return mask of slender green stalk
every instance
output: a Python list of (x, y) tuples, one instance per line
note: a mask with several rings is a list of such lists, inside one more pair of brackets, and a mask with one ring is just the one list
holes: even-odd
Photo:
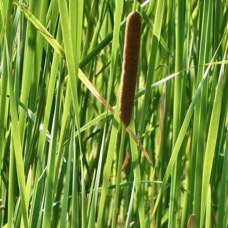
[(55, 155), (56, 151), (56, 147), (58, 132), (58, 126), (57, 122), (59, 117), (58, 114), (60, 113), (56, 110), (58, 110), (60, 106), (60, 85), (61, 79), (59, 76), (58, 86), (58, 90), (56, 100), (57, 100), (55, 108), (55, 113), (52, 125), (52, 135), (51, 142), (48, 159), (47, 175), (47, 179), (46, 186), (47, 184), (46, 190), (44, 208), (43, 222), (43, 226), (48, 227), (52, 226), (51, 225), (52, 211), (53, 200), (54, 194), (54, 186), (53, 186), (55, 174), (53, 171), (55, 166), (55, 160), (56, 156)]
[[(52, 104), (54, 97), (54, 93), (57, 75), (58, 69), (58, 65), (59, 57), (57, 53), (58, 52), (55, 52), (53, 57), (49, 83), (48, 86), (48, 91), (46, 101), (46, 106), (44, 115), (43, 128), (43, 129), (40, 135), (39, 134), (39, 139), (37, 152), (38, 156), (37, 167), (35, 179), (34, 192), (34, 196), (32, 202), (32, 207), (30, 219), (30, 226), (34, 226), (37, 222), (39, 212), (36, 208), (36, 207), (40, 207), (41, 203), (39, 187), (38, 185), (39, 183), (40, 176), (42, 172), (42, 159), (44, 151), (44, 149), (46, 141), (46, 135), (48, 128), (48, 124), (49, 126)], [(57, 40), (59, 40), (61, 36), (60, 35), (59, 29), (58, 28), (57, 36)]]
[[(21, 137), (20, 134), (18, 120), (16, 105), (16, 103), (14, 95), (13, 84), (12, 75), (10, 71), (10, 60), (8, 47), (7, 40), (6, 43), (7, 62), (8, 72), (8, 79), (10, 94), (10, 112), (12, 119), (12, 129), (14, 152), (16, 163), (17, 176), (19, 188), (20, 193), (22, 210), (23, 216), (23, 220), (25, 228), (29, 227), (28, 226), (28, 203), (26, 199), (26, 198), (25, 177), (23, 160), (22, 153)], [(10, 180), (13, 181), (15, 180)]]
[[(187, 130), (191, 120), (194, 110), (195, 107), (201, 92), (203, 86), (208, 74), (211, 64), (210, 64), (207, 68), (199, 85), (196, 91), (193, 99), (191, 105), (190, 105), (182, 125), (180, 131), (173, 149), (172, 154), (167, 167), (164, 177), (163, 182), (158, 195), (152, 214), (154, 216), (155, 213), (162, 194), (164, 190), (173, 167), (176, 161), (177, 157), (178, 154), (182, 144)], [(215, 55), (214, 55), (211, 61), (212, 62), (215, 57)]]
[(79, 198), (78, 191), (79, 193), (78, 187), (79, 189), (79, 184), (77, 175), (78, 165), (77, 166), (78, 160), (78, 155), (76, 148), (75, 141), (74, 139), (73, 150), (73, 174), (72, 179), (73, 177), (72, 184), (72, 224), (73, 224), (77, 227), (79, 227), (80, 222), (79, 221), (79, 208), (80, 210)]
[[(4, 152), (7, 148), (6, 143), (6, 137), (5, 137), (7, 126), (7, 117), (9, 114), (9, 101), (7, 98), (8, 79), (7, 66), (9, 64), (7, 61), (7, 50), (6, 43), (10, 44), (11, 42), (12, 19), (11, 18), (10, 12), (12, 8), (11, 1), (5, 1), (3, 2), (5, 3), (1, 2), (1, 11), (2, 21), (6, 22), (1, 24), (5, 26), (1, 26), (6, 30), (2, 33), (0, 44), (2, 40), (3, 45), (1, 45), (1, 57), (0, 90), (0, 143), (0, 170), (4, 169), (3, 168), (4, 162)], [(0, 195), (1, 199), (5, 199), (5, 190), (4, 183), (1, 177), (0, 182)], [(12, 217), (13, 209), (11, 204), (9, 207), (10, 218)], [(1, 212), (0, 216), (0, 220), (3, 221), (3, 216), (4, 216)], [(9, 188), (9, 194), (11, 195), (12, 193), (11, 188)], [(13, 169), (11, 165), (9, 165), (11, 170)], [(12, 148), (9, 150), (11, 151), (14, 149)], [(13, 186), (12, 185), (11, 183), (9, 187)], [(10, 181), (14, 181), (11, 178)], [(10, 48), (11, 50), (11, 47), (7, 47)], [(12, 144), (11, 147), (13, 147)]]
[[(134, 201), (137, 206), (136, 210), (137, 210), (139, 216), (140, 226), (142, 227), (146, 227), (145, 210), (144, 202), (143, 197), (143, 189), (141, 183), (141, 174), (140, 167), (139, 154), (138, 152), (136, 143), (130, 137), (130, 143), (132, 160), (135, 186), (136, 190), (134, 196)], [(131, 121), (130, 126), (133, 131), (134, 133), (135, 131), (135, 127), (133, 121)], [(154, 172), (152, 169), (152, 173)]]
[[(117, 137), (118, 127), (115, 125), (117, 124), (116, 119), (119, 119), (119, 113), (120, 112), (116, 111), (114, 117), (114, 121), (111, 133), (108, 149), (107, 159), (106, 163), (104, 167), (103, 176), (103, 186), (101, 194), (97, 224), (98, 227), (101, 227), (105, 203), (107, 192), (107, 188), (111, 171), (112, 163), (114, 155), (113, 150), (114, 147), (115, 149), (115, 145)], [(116, 60), (117, 50), (119, 38), (119, 26), (121, 21), (121, 17), (123, 6), (123, 2), (122, 0), (118, 0), (116, 3), (115, 21), (114, 28), (114, 33), (111, 60), (110, 80), (108, 90), (108, 104), (111, 98), (111, 93), (113, 86), (113, 80), (116, 64)], [(119, 106), (118, 102), (120, 101), (118, 99), (117, 101), (117, 107)]]
[(91, 212), (90, 211), (88, 226), (90, 227), (94, 227), (95, 225), (95, 214), (98, 202), (98, 196), (99, 184), (101, 176), (102, 162), (103, 155), (104, 153), (105, 137), (107, 133), (106, 134), (107, 128), (107, 124), (104, 129), (102, 140), (102, 143), (99, 158), (97, 173), (96, 178), (95, 187), (93, 196)]
[[(34, 64), (34, 59), (36, 52), (36, 45), (37, 31), (32, 24), (33, 23), (28, 23), (26, 34), (26, 38), (25, 45), (26, 46), (24, 56), (23, 74), (22, 81), (22, 86), (23, 90), (21, 91), (21, 95), (20, 99), (22, 103), (28, 106), (29, 102), (29, 98), (28, 100), (33, 75), (36, 73), (31, 69), (33, 69), (35, 62)], [(26, 113), (22, 108), (20, 114), (19, 119), (19, 123), (21, 138), (22, 142), (24, 142), (25, 133)], [(37, 2), (33, 0), (31, 1), (30, 2), (30, 7), (34, 12), (35, 6), (35, 2)], [(39, 11), (40, 4), (38, 4), (38, 8), (37, 10)], [(31, 64), (26, 64), (29, 62)]]
[[(73, 19), (73, 14), (72, 12), (68, 15), (67, 3), (63, 1), (58, 1), (60, 13), (61, 26), (62, 28), (64, 45), (65, 47), (67, 67), (68, 67), (70, 81), (72, 94), (73, 105), (75, 112), (75, 117), (76, 127), (80, 130), (80, 121), (79, 114), (80, 112), (78, 100), (78, 91), (77, 87), (79, 63), (81, 46), (82, 25), (83, 5), (83, 1), (76, 1), (76, 6), (72, 1), (71, 4), (76, 7), (77, 11), (76, 16), (78, 17)], [(82, 143), (80, 131), (79, 132), (78, 138), (79, 144), (80, 155), (81, 173), (82, 195), (82, 228), (87, 227), (86, 211), (85, 190), (84, 182), (83, 161), (84, 155), (82, 152)], [(69, 10), (73, 10), (72, 6)]]
[(149, 62), (149, 68), (147, 74), (148, 77), (147, 78), (145, 94), (144, 103), (142, 113), (140, 120), (139, 129), (139, 135), (141, 136), (144, 130), (146, 115), (147, 112), (146, 111), (148, 107), (150, 97), (150, 93), (151, 93), (150, 87), (152, 83), (155, 66), (157, 52), (158, 44), (160, 40), (161, 31), (163, 16), (164, 4), (164, 0), (160, 0), (162, 1), (158, 1), (157, 4), (155, 18), (153, 33), (153, 37), (151, 46)]
[(113, 31), (114, 33), (112, 46), (111, 61), (110, 78), (108, 90), (108, 98), (107, 100), (110, 105), (110, 100), (112, 96), (113, 87), (113, 83), (115, 74), (114, 75), (115, 71), (117, 62), (117, 53), (119, 41), (119, 35), (120, 29), (121, 17), (123, 9), (123, 0), (117, 0), (116, 3), (116, 10), (114, 19), (115, 19), (114, 27)]
[(207, 199), (206, 212), (205, 227), (208, 228), (210, 228), (211, 224), (210, 226), (211, 214), (211, 189), (209, 184), (208, 191)]
[(130, 203), (129, 201), (129, 206), (128, 210), (127, 217), (125, 225), (125, 228), (131, 227), (130, 226), (130, 221), (132, 213), (132, 207), (134, 196), (135, 184), (135, 180), (133, 183), (131, 194)]
[(112, 227), (114, 228), (116, 227), (117, 217), (118, 219), (119, 203), (119, 198), (120, 192), (119, 194), (120, 188), (121, 175), (122, 169), (121, 171), (123, 161), (123, 157), (124, 151), (125, 140), (126, 130), (124, 126), (122, 126), (121, 139), (119, 152), (118, 157), (118, 166), (117, 171), (116, 184), (116, 188), (114, 202), (114, 208), (113, 212)]
[[(197, 104), (194, 119), (194, 129), (198, 129), (193, 132), (193, 148), (196, 152), (196, 156), (195, 160), (196, 164), (195, 187), (194, 192), (194, 206), (195, 222), (196, 226), (200, 227), (200, 222), (201, 218), (200, 214), (201, 208), (202, 181), (202, 166), (204, 159), (205, 144), (206, 130), (206, 120), (205, 116), (207, 115), (206, 111), (207, 107), (207, 82), (206, 82), (201, 94), (201, 97)], [(201, 27), (202, 31), (202, 34), (200, 42), (199, 59), (199, 65), (204, 64), (208, 53), (206, 53), (207, 48), (209, 45), (208, 35), (209, 23), (209, 18), (212, 1), (205, 1), (203, 6), (204, 8), (202, 18), (203, 18)], [(197, 83), (198, 83), (203, 74), (204, 67), (199, 67), (197, 75)]]
[[(180, 174), (182, 169), (182, 151), (180, 151), (175, 165), (171, 177), (171, 194), (170, 198), (169, 221), (169, 227), (176, 227), (180, 226), (180, 223), (177, 212), (180, 206), (180, 190), (181, 178)], [(180, 130), (181, 125), (183, 121), (185, 109), (185, 101), (186, 81), (186, 76), (181, 74), (180, 77), (175, 77), (174, 94), (174, 98), (173, 121), (173, 147), (177, 139), (178, 133)], [(185, 5), (184, 1), (180, 0), (177, 1), (176, 20), (177, 22), (175, 36), (176, 34), (176, 40), (175, 67), (175, 71), (177, 72), (184, 68), (183, 60), (184, 50), (184, 40), (185, 18), (184, 14), (185, 10)]]
[(216, 91), (213, 108), (211, 116), (209, 128), (207, 137), (208, 139), (206, 146), (205, 157), (203, 169), (203, 173), (202, 192), (201, 207), (200, 222), (200, 226), (202, 227), (204, 222), (204, 218), (206, 207), (206, 200), (208, 191), (208, 187), (210, 180), (211, 173), (213, 160), (215, 152), (215, 148), (217, 140), (218, 131), (219, 123), (221, 112), (221, 108), (224, 89), (224, 86), (227, 85), (227, 78), (224, 73), (224, 64), (220, 72), (219, 80), (217, 86)]
[(10, 155), (10, 161), (9, 178), (9, 186), (8, 203), (8, 218), (7, 218), (9, 222), (8, 221), (8, 226), (11, 227), (13, 227), (13, 221), (14, 207), (14, 203), (13, 199), (15, 198), (15, 181), (14, 181), (16, 177), (15, 172), (15, 159), (14, 155), (13, 146), (11, 146)]
[(228, 154), (228, 135), (227, 131), (228, 129), (226, 129), (226, 145), (224, 159), (223, 166), (222, 177), (220, 191), (219, 207), (218, 214), (218, 223), (217, 227), (225, 227), (226, 220), (224, 215), (225, 209), (225, 205), (227, 194), (227, 187), (226, 182), (228, 178), (227, 176)]
[(65, 184), (65, 188), (63, 200), (63, 205), (62, 210), (60, 223), (60, 227), (64, 228), (65, 227), (67, 226), (67, 214), (68, 202), (69, 192), (70, 182), (71, 174), (70, 176), (71, 168), (71, 163), (73, 148), (73, 132), (72, 134), (71, 143), (70, 145), (69, 152), (67, 160), (66, 180)]
[[(0, 168), (2, 168), (3, 158), (4, 153), (5, 137), (4, 137), (6, 126), (6, 118), (8, 114), (7, 109), (8, 109), (7, 94), (8, 83), (7, 74), (7, 63), (6, 48), (4, 44), (3, 48), (4, 48), (2, 63), (1, 68), (2, 66), (1, 78), (1, 82), (0, 87), (1, 85), (0, 110), (0, 142), (1, 140), (0, 147)], [(11, 38), (10, 33), (12, 24), (10, 16), (11, 6), (11, 1), (6, 1), (4, 6), (6, 14), (2, 16), (3, 20), (7, 21), (6, 22), (4, 39), (6, 39), (9, 45), (11, 42)], [(2, 7), (3, 9), (3, 4)]]

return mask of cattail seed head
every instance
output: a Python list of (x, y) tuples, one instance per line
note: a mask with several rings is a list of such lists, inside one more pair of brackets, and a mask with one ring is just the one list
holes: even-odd
[(127, 18), (125, 33), (124, 52), (122, 77), (120, 93), (120, 121), (124, 124), (126, 128), (129, 124), (131, 119), (133, 109), (135, 92), (138, 63), (140, 44), (141, 22), (141, 17), (139, 13), (135, 11), (129, 14)]

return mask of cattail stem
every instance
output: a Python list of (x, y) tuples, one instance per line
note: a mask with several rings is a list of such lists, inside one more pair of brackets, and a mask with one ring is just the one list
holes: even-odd
[(124, 124), (126, 128), (129, 124), (131, 119), (133, 109), (135, 92), (138, 63), (140, 44), (141, 22), (141, 17), (139, 13), (135, 11), (129, 14), (127, 21), (125, 32), (124, 55), (123, 68), (121, 85), (120, 94), (120, 121)]
[(119, 197), (120, 186), (122, 166), (123, 160), (124, 144), (125, 140), (126, 130), (124, 126), (122, 126), (122, 130), (121, 139), (120, 148), (118, 156), (118, 166), (117, 170), (116, 185), (115, 197), (114, 204), (113, 217), (112, 224), (112, 228), (118, 227), (116, 225), (116, 223), (118, 215)]

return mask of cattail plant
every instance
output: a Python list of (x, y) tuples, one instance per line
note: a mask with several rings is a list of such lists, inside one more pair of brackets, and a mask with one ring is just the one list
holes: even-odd
[(126, 27), (125, 31), (124, 54), (123, 68), (122, 75), (122, 79), (120, 93), (120, 119), (123, 124), (127, 127), (130, 123), (133, 109), (135, 92), (136, 80), (138, 65), (138, 61), (140, 45), (141, 20), (141, 16), (137, 11), (130, 13), (127, 19)]

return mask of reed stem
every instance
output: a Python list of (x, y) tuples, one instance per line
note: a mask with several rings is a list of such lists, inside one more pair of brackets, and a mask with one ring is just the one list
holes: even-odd
[(124, 143), (125, 141), (126, 129), (122, 124), (121, 141), (119, 154), (118, 161), (118, 165), (116, 181), (116, 188), (114, 204), (113, 218), (112, 223), (112, 228), (115, 228), (116, 226), (117, 217), (118, 213), (119, 200), (120, 184), (121, 175), (122, 169), (121, 171), (123, 160)]

